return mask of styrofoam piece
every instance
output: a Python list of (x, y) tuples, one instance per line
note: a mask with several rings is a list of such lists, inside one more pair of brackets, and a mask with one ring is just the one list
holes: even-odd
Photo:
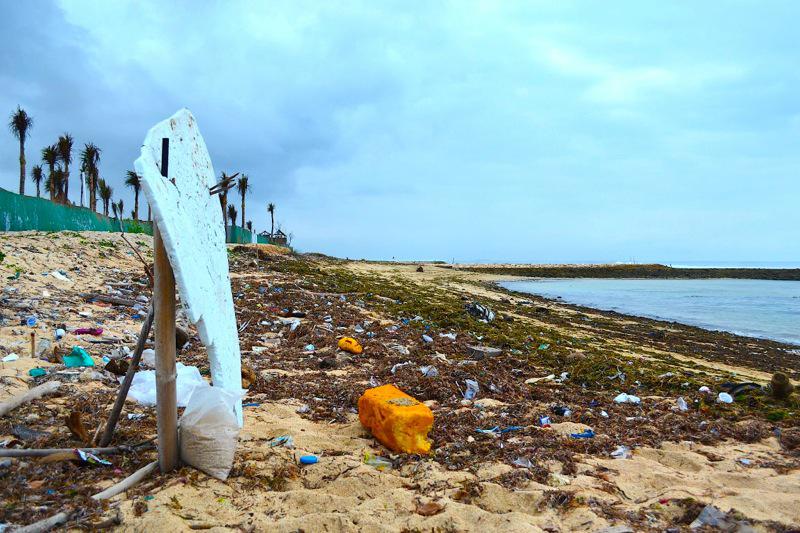
[[(156, 124), (148, 133), (134, 166), (142, 179), (142, 188), (152, 208), (154, 221), (158, 227), (175, 276), (177, 286), (188, 318), (197, 328), (201, 340), (208, 350), (211, 374), (214, 385), (238, 394), (241, 390), (241, 372), (240, 349), (231, 291), (222, 215), (218, 197), (209, 195), (209, 188), (217, 182), (207, 149), (193, 116), (187, 109), (182, 109), (168, 119)], [(170, 139), (168, 178), (161, 177), (160, 170), (163, 137)], [(240, 399), (235, 407), (238, 424), (242, 426), (242, 409)]]

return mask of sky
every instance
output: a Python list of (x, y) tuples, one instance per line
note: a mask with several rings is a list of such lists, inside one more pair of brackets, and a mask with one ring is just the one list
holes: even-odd
[[(40, 150), (67, 130), (79, 146), (92, 141), (102, 149), (100, 172), (130, 210), (134, 195), (122, 185), (149, 127), (185, 106), (195, 115), (217, 171), (248, 173), (253, 190), (247, 200), (247, 216), (258, 231), (270, 228), (266, 203), (275, 202), (277, 219), (298, 249), (352, 258), (441, 260), (461, 262), (752, 261), (800, 261), (800, 67), (800, 39), (796, 30), (800, 3), (793, 1), (552, 2), (514, 1), (172, 2), (142, 0), (105, 2), (32, 0), (5, 4), (0, 19), (0, 110), (8, 116), (19, 104), (35, 119), (28, 145), (28, 167), (38, 161)], [(8, 131), (0, 134), (0, 188), (18, 190), (18, 143)], [(69, 189), (77, 202), (77, 180)]]

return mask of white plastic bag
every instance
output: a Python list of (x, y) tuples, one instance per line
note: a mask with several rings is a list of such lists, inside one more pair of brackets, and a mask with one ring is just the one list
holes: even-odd
[[(177, 404), (180, 408), (186, 406), (194, 388), (199, 385), (207, 385), (197, 368), (193, 366), (186, 366), (181, 363), (177, 363), (176, 368), (176, 388)], [(138, 371), (134, 376), (129, 391), (128, 396), (145, 406), (154, 406), (156, 403), (156, 382), (154, 370)], [(124, 378), (120, 378), (120, 383), (123, 379)]]
[(218, 387), (203, 385), (195, 388), (188, 403), (187, 407), (180, 420), (180, 455), (184, 462), (220, 480), (226, 480), (232, 466), (238, 437), (239, 429), (235, 408), (239, 399), (236, 394)]

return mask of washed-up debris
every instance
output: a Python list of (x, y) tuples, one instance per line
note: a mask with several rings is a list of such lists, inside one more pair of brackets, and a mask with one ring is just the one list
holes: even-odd
[(369, 452), (365, 452), (363, 462), (368, 465), (374, 467), (380, 471), (393, 468), (393, 463), (389, 460), (379, 456), (374, 455)]
[(359, 342), (355, 339), (350, 337), (342, 337), (338, 342), (338, 346), (341, 350), (357, 355), (361, 354), (363, 352), (363, 348)]
[(53, 271), (49, 274), (60, 281), (71, 281), (65, 272), (56, 270)]
[(688, 409), (688, 405), (686, 401), (685, 401), (683, 397), (679, 397), (678, 399), (677, 397), (676, 404), (677, 406), (680, 411), (687, 411)]
[(628, 446), (620, 445), (613, 451), (609, 454), (615, 459), (629, 459), (631, 456), (631, 450)]
[(40, 367), (36, 367), (31, 369), (28, 371), (29, 376), (34, 377), (39, 377), (43, 376), (47, 374), (47, 371), (43, 368)]
[(411, 361), (405, 361), (407, 362), (397, 363), (393, 365), (390, 371), (392, 374), (396, 374), (397, 371), (402, 368), (406, 366), (409, 366), (415, 364)]
[(98, 336), (102, 335), (104, 330), (101, 328), (79, 328), (75, 330), (74, 329), (73, 334), (78, 335), (87, 335)]
[(476, 432), (484, 434), (488, 434), (496, 436), (507, 433), (524, 429), (524, 426), (510, 426), (505, 428), (501, 428), (498, 426), (488, 429), (476, 429)]
[(426, 438), (435, 420), (430, 408), (403, 392), (393, 385), (389, 384), (366, 390), (358, 400), (358, 414), (362, 425), (369, 430), (384, 445), (396, 452), (428, 454), (432, 443)]
[(402, 345), (396, 344), (390, 346), (390, 349), (402, 355), (406, 356), (410, 355), (410, 350), (406, 347)]
[(452, 341), (455, 341), (457, 337), (456, 333), (450, 332), (452, 333), (441, 333), (440, 332), (439, 337), (444, 338), (446, 338)]
[(630, 395), (626, 393), (621, 393), (615, 397), (613, 401), (620, 404), (627, 403), (633, 404), (637, 405), (641, 403), (641, 399), (637, 396), (633, 395)]
[[(186, 407), (194, 388), (199, 385), (206, 385), (197, 367), (184, 365), (180, 362), (176, 364), (176, 389), (177, 405), (180, 407)], [(144, 406), (154, 406), (156, 403), (156, 380), (155, 371), (150, 370), (136, 372), (133, 378), (128, 396)]]
[(563, 406), (553, 406), (550, 411), (559, 416), (568, 417), (572, 414), (572, 410), (567, 407)]
[(81, 413), (78, 411), (72, 411), (67, 417), (66, 424), (71, 433), (82, 442), (88, 445), (90, 442), (90, 438), (88, 432), (84, 426), (81, 419)]
[(512, 463), (513, 465), (524, 468), (533, 468), (534, 464), (530, 461), (530, 459), (523, 457), (519, 457), (521, 458), (516, 458)]
[(780, 400), (785, 400), (792, 394), (794, 387), (785, 373), (781, 372), (776, 372), (772, 377), (770, 383), (770, 391), (773, 397)]
[(420, 370), (425, 377), (434, 378), (432, 377), (436, 377), (440, 374), (439, 373), (436, 367), (432, 365), (426, 365), (428, 366), (424, 366), (420, 367)]
[(502, 353), (502, 349), (484, 346), (474, 345), (467, 345), (467, 352), (469, 357), (476, 360), (481, 360), (486, 357), (493, 357), (498, 356)]
[(427, 343), (431, 343), (433, 342), (433, 338), (426, 334), (423, 334), (422, 337), (423, 342)]
[(725, 392), (720, 392), (718, 395), (717, 401), (721, 403), (724, 403), (728, 404), (733, 403), (733, 397), (729, 394)]
[(292, 436), (288, 435), (282, 435), (271, 440), (267, 443), (271, 447), (284, 447), (289, 449), (294, 448), (294, 441)]
[(67, 368), (80, 367), (94, 367), (94, 362), (89, 354), (82, 348), (78, 346), (74, 346), (71, 353), (63, 357), (64, 364)]
[(472, 400), (477, 397), (480, 387), (477, 381), (469, 379), (465, 380), (466, 389), (463, 393), (464, 400)]
[(433, 516), (443, 511), (445, 506), (435, 502), (426, 502), (428, 503), (417, 505), (416, 510), (417, 514), (424, 516)]
[(75, 449), (75, 453), (79, 460), (83, 463), (91, 465), (102, 466), (114, 466), (111, 462), (103, 459), (92, 453), (79, 449)]
[(704, 526), (708, 526), (717, 528), (723, 531), (734, 531), (742, 533), (746, 533), (755, 531), (747, 521), (742, 520), (738, 520), (726, 513), (723, 512), (714, 505), (709, 504), (705, 506), (696, 519), (688, 526), (692, 529), (698, 529)]
[(486, 322), (492, 322), (495, 317), (495, 313), (489, 308), (477, 302), (473, 302), (464, 306), (469, 314), (479, 320)]
[(66, 334), (66, 333), (65, 329), (61, 328), (56, 328), (54, 334), (56, 340), (61, 340)]
[(311, 465), (315, 464), (319, 462), (319, 458), (317, 456), (313, 455), (306, 455), (300, 457), (299, 461), (301, 465)]
[(591, 429), (587, 429), (579, 433), (571, 433), (570, 436), (571, 438), (580, 439), (590, 439), (595, 437), (595, 432)]
[(37, 430), (18, 424), (14, 424), (12, 427), (11, 434), (23, 441), (29, 442), (48, 437), (50, 436), (50, 432)]
[(19, 355), (15, 353), (12, 353), (2, 358), (2, 362), (11, 362), (15, 361), (19, 359)]
[(546, 343), (543, 343), (538, 346), (538, 350), (543, 351), (549, 349), (550, 345), (551, 344)]

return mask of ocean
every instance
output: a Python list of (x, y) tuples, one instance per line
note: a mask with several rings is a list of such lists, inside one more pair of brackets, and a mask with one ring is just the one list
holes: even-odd
[(800, 282), (784, 281), (732, 279), (685, 280), (591, 279), (550, 279), (500, 282), (507, 289), (553, 298), (560, 297), (566, 302), (643, 317), (674, 321), (707, 329), (726, 331), (742, 335), (777, 340), (800, 346)]

